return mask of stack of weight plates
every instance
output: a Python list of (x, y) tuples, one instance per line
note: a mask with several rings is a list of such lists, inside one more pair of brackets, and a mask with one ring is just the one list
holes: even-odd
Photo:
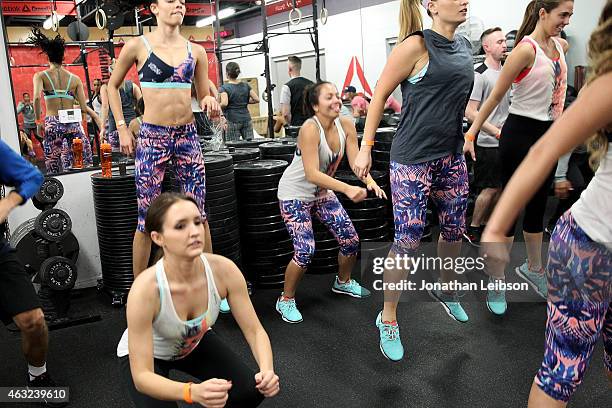
[(258, 160), (260, 156), (260, 150), (256, 147), (248, 147), (240, 148), (228, 147), (226, 154), (232, 155), (233, 163), (236, 163), (246, 161)]
[(321, 223), (313, 213), (312, 216), (312, 220), (315, 243), (315, 252), (310, 265), (307, 270), (307, 273), (312, 274), (330, 274), (338, 272), (338, 262), (339, 246), (336, 239), (329, 231), (326, 226)]
[(295, 152), (297, 144), (295, 141), (290, 141), (286, 139), (281, 140), (283, 141), (278, 141), (270, 142), (259, 145), (259, 149), (261, 153), (261, 158), (271, 160), (283, 160), (291, 163), (293, 159)]
[(226, 147), (243, 148), (257, 148), (261, 144), (273, 141), (275, 139), (265, 138), (254, 138), (256, 139), (242, 140), (226, 141), (225, 143)]
[(181, 192), (180, 186), (176, 177), (175, 167), (171, 161), (167, 162), (162, 183), (162, 192)]
[(283, 285), (285, 268), (293, 255), (293, 248), (292, 243), (280, 214), (279, 203), (277, 196), (278, 184), (284, 170), (288, 166), (287, 162), (278, 160), (260, 160), (256, 161), (237, 163), (234, 167), (238, 196), (241, 232), (243, 263), (249, 274), (250, 281), (261, 287), (279, 287)]
[(376, 170), (385, 171), (389, 171), (390, 155), (391, 145), (396, 132), (396, 128), (380, 128), (376, 130), (375, 140), (375, 144), (372, 149), (372, 168)]
[[(345, 153), (339, 165), (338, 170), (346, 170), (350, 171), (351, 170), (349, 164), (348, 157), (346, 153), (346, 149), (345, 148)], [(359, 149), (361, 147), (361, 143), (363, 139), (363, 133), (358, 131), (357, 136), (357, 140)]]
[(128, 168), (126, 175), (120, 175), (118, 171), (114, 170), (111, 178), (104, 178), (101, 173), (96, 173), (91, 176), (97, 230), (102, 270), (102, 281), (104, 289), (114, 297), (124, 298), (128, 293), (134, 278), (132, 262), (132, 243), (137, 224), (138, 212), (137, 206), (135, 181), (133, 168)]
[[(367, 198), (363, 201), (359, 203), (355, 203), (343, 194), (337, 194), (340, 201), (347, 212), (357, 231), (361, 243), (388, 241), (390, 229), (388, 222), (388, 211), (389, 203), (383, 199), (376, 198), (373, 193), (369, 192)], [(352, 172), (338, 171), (335, 176), (335, 178), (350, 185), (363, 186), (363, 184)], [(387, 174), (381, 171), (372, 170), (370, 174), (380, 187), (384, 190), (388, 188)]]
[(292, 138), (296, 138), (298, 137), (301, 126), (289, 126), (285, 127), (285, 133), (286, 137)]
[(237, 265), (241, 265), (239, 220), (237, 210), (237, 202), (232, 157), (226, 154), (206, 153), (204, 157), (206, 169), (206, 211), (211, 232), (213, 252), (233, 260)]

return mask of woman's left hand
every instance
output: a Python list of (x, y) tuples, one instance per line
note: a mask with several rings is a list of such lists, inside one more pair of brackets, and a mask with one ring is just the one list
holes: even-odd
[(279, 377), (271, 370), (266, 371), (261, 371), (255, 375), (256, 387), (261, 394), (268, 398), (273, 397), (279, 393), (280, 389)]
[(216, 99), (211, 96), (207, 96), (202, 99), (201, 106), (202, 110), (207, 113), (210, 118), (215, 118), (219, 116), (221, 112), (221, 108), (219, 104)]

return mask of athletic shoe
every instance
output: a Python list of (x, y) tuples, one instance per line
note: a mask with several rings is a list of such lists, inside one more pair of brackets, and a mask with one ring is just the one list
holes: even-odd
[(397, 362), (403, 359), (404, 352), (403, 346), (400, 339), (399, 326), (396, 321), (390, 322), (382, 322), (382, 310), (378, 315), (375, 323), (379, 330), (380, 338), (379, 346), (382, 353), (385, 357), (391, 361)]
[[(42, 388), (59, 387), (51, 378), (47, 371), (39, 376), (37, 376), (32, 380), (30, 380), (30, 376), (28, 373), (28, 377), (27, 386), (29, 388)], [(68, 402), (51, 402), (46, 400), (40, 403), (40, 404), (47, 407), (54, 408), (64, 407), (68, 405)]]
[(303, 321), (302, 315), (297, 308), (295, 298), (286, 299), (281, 295), (278, 299), (276, 303), (276, 311), (280, 313), (282, 318), (285, 322), (292, 323), (299, 323)]
[(228, 299), (222, 299), (222, 300), (219, 307), (219, 312), (225, 314), (230, 313), (230, 306), (227, 300)]
[(547, 282), (543, 267), (540, 270), (540, 272), (535, 272), (530, 269), (527, 260), (519, 267), (515, 268), (515, 271), (518, 275), (520, 277), (532, 286), (532, 287), (542, 298), (547, 299)]
[(459, 302), (459, 298), (456, 292), (452, 294), (447, 294), (439, 290), (430, 290), (429, 293), (432, 298), (440, 303), (444, 308), (446, 312), (450, 317), (459, 322), (464, 323), (468, 321), (469, 319), (467, 314)]
[[(500, 316), (504, 315), (507, 310), (507, 304), (505, 296), (505, 290), (496, 291), (496, 290), (489, 289), (487, 295), (486, 302), (488, 310), (495, 315)], [(489, 283), (494, 283), (493, 279), (489, 277)]]
[(482, 230), (478, 227), (467, 226), (466, 231), (463, 235), (465, 241), (466, 241), (473, 246), (478, 247), (480, 247), (481, 231)]
[(363, 287), (353, 279), (351, 279), (345, 283), (340, 282), (337, 275), (331, 290), (335, 293), (342, 294), (357, 298), (363, 298), (367, 297), (371, 294), (369, 290)]

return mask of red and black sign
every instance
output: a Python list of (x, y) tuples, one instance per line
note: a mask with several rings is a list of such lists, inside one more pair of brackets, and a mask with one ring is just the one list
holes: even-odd
[[(50, 16), (53, 10), (51, 2), (27, 1), (1, 1), (3, 15), (8, 16)], [(75, 3), (72, 1), (55, 1), (55, 10), (58, 15), (76, 15)]]
[[(293, 7), (293, 0), (283, 0), (266, 6), (267, 16), (270, 16), (285, 12), (289, 12)], [(305, 6), (312, 5), (313, 0), (295, 0), (296, 8), (300, 8)]]

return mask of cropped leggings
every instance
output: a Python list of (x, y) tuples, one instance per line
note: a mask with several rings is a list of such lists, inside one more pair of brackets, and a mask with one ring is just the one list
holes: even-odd
[(612, 374), (612, 252), (602, 244), (593, 242), (579, 226), (569, 210), (559, 220), (551, 237), (547, 270), (548, 296), (546, 334), (544, 358), (534, 381), (548, 396), (561, 401), (568, 401), (581, 383), (599, 338), (603, 338), (604, 348), (604, 367)]
[(339, 243), (341, 254), (347, 257), (357, 255), (359, 248), (359, 239), (353, 224), (345, 210), (334, 193), (330, 192), (325, 196), (310, 202), (298, 200), (280, 200), (281, 214), (291, 237), (293, 241), (294, 251), (293, 262), (301, 268), (307, 268), (310, 263), (315, 251), (315, 241), (311, 213), (313, 212), (317, 217), (330, 231)]
[[(550, 127), (553, 122), (544, 122), (516, 115), (510, 114), (502, 129), (499, 154), (502, 165), (502, 184), (504, 189), (514, 173), (528, 154), (530, 149)], [(545, 181), (525, 207), (525, 212), (523, 222), (523, 231), (530, 233), (543, 233), (544, 224), (543, 219), (547, 202), (548, 194), (554, 175), (554, 169), (547, 177)], [(509, 237), (514, 236), (515, 224), (505, 234)]]

